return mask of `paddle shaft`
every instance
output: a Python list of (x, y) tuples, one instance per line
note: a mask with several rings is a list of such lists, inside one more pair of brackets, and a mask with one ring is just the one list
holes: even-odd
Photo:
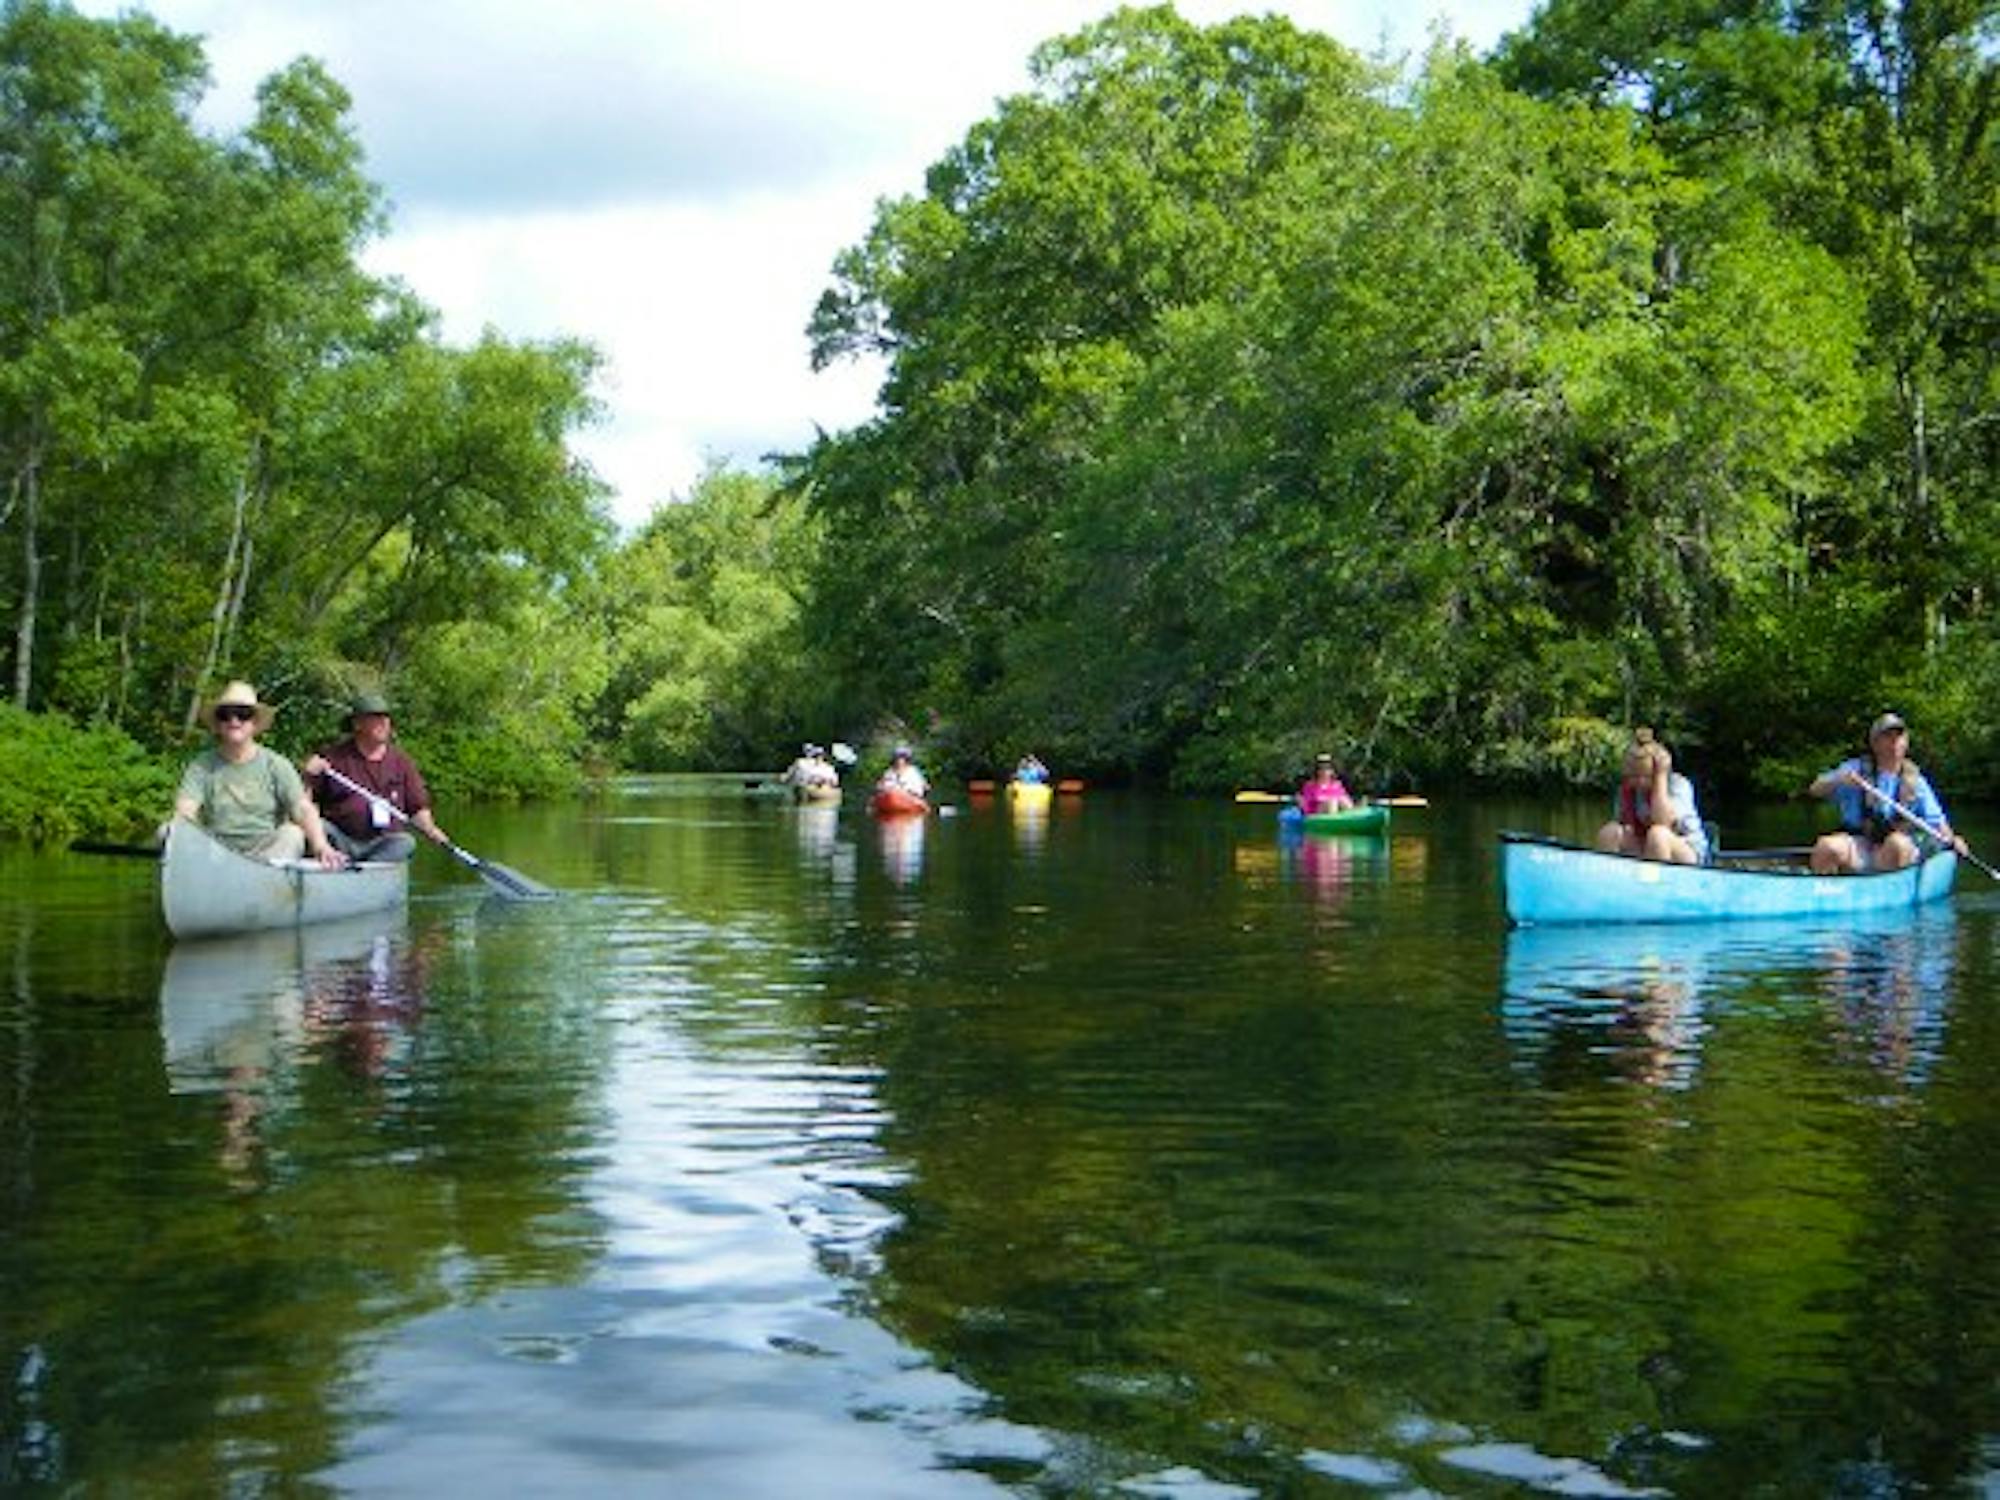
[(1863, 791), (1918, 828), (1942, 845), (1955, 848), (1970, 862), (1994, 880), (2000, 881), (2000, 873), (1965, 847), (1962, 839), (1955, 839), (1864, 779), (1855, 778)]
[[(433, 838), (465, 865), (493, 884), (514, 894), (531, 895), (539, 893), (539, 887), (517, 873), (483, 860), (446, 838)], [(414, 824), (413, 818), (393, 803), (348, 778), (328, 765), (322, 774), (334, 782), (384, 808), (394, 818), (406, 824)]]

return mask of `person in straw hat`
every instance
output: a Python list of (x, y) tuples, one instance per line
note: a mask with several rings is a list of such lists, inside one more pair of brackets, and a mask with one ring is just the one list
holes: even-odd
[(175, 816), (200, 824), (220, 842), (248, 856), (275, 862), (303, 857), (308, 852), (326, 868), (342, 868), (348, 861), (331, 843), (296, 768), (284, 757), (257, 743), (256, 736), (271, 724), (275, 712), (247, 681), (230, 681), (203, 711), (214, 737), (211, 747), (191, 762), (184, 773), (176, 796)]
[[(380, 694), (362, 692), (352, 700), (347, 720), (348, 737), (310, 757), (303, 766), (334, 845), (355, 860), (406, 861), (415, 853), (415, 840), (390, 808), (402, 811), (410, 827), (438, 845), (448, 843), (448, 836), (435, 822), (429, 792), (415, 761), (394, 742), (390, 706)], [(331, 770), (374, 796), (350, 790), (325, 774)]]

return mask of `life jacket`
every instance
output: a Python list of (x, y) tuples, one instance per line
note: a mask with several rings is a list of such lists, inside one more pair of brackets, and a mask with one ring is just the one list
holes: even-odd
[[(1862, 816), (1860, 826), (1845, 828), (1848, 833), (1861, 835), (1877, 845), (1898, 830), (1915, 837), (1921, 830), (1919, 824), (1885, 809), (1875, 796), (1862, 792)], [(1916, 762), (1906, 759), (1898, 776), (1895, 800), (1914, 815), (1917, 811), (1921, 774)], [(1867, 780), (1880, 793), (1875, 765), (1870, 757)]]
[(1643, 838), (1650, 824), (1650, 796), (1637, 786), (1627, 784), (1621, 780), (1618, 796), (1617, 821), (1636, 836)]

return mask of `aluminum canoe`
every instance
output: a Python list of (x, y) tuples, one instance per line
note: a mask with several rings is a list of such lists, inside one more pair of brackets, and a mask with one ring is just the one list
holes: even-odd
[(407, 900), (408, 867), (406, 862), (370, 862), (331, 872), (308, 860), (274, 864), (235, 853), (192, 822), (178, 818), (171, 823), (161, 865), (162, 904), (167, 926), (176, 938), (217, 936), (322, 923), (394, 908)]

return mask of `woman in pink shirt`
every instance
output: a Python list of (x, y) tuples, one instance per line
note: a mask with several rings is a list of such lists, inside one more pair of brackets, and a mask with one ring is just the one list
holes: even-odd
[(1307, 815), (1348, 810), (1356, 805), (1337, 772), (1331, 754), (1323, 753), (1316, 757), (1314, 775), (1300, 787), (1295, 799), (1302, 812)]

